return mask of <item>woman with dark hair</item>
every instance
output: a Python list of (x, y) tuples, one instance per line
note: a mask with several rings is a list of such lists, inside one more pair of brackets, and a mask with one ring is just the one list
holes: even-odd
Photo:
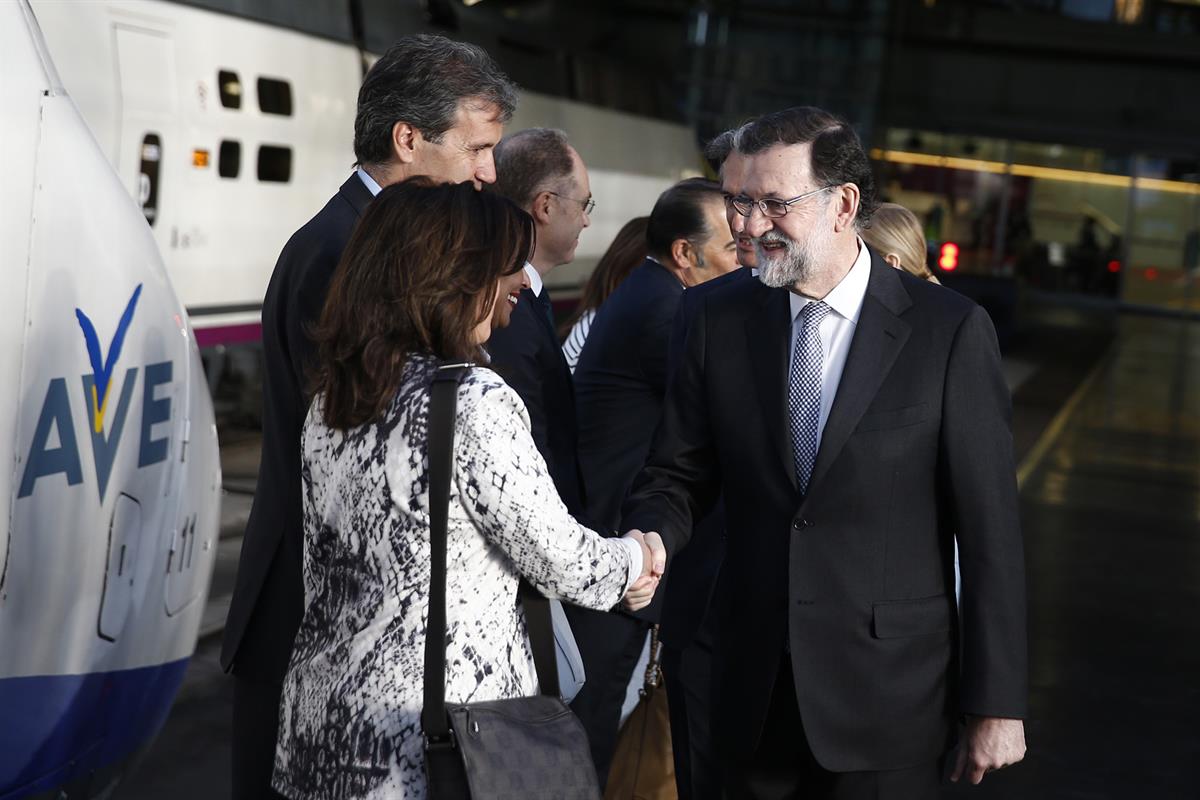
[(586, 284), (576, 309), (561, 329), (567, 331), (562, 347), (564, 355), (572, 372), (574, 371), (594, 317), (601, 304), (608, 298), (617, 287), (647, 256), (646, 233), (649, 217), (637, 217), (625, 223), (597, 264)]
[[(496, 194), (475, 192), (471, 186), (410, 181), (383, 189), (364, 215), (338, 264), (314, 338), (317, 349), (313, 399), (302, 435), (305, 609), (284, 683), (273, 786), (291, 800), (426, 797), (420, 718), (431, 571), (430, 515), (427, 440), (430, 389), (441, 361), (478, 362), (495, 318), (517, 299), (534, 230), (529, 216)], [(609, 540), (575, 522), (559, 498), (531, 436), (527, 414), (519, 397), (490, 369), (471, 369), (459, 387), (447, 532), (446, 698), (450, 703), (530, 696), (538, 687), (517, 586), (522, 576), (546, 595), (597, 609), (610, 608), (624, 597), (629, 609), (647, 604), (658, 578), (641, 575), (658, 556), (637, 536)]]

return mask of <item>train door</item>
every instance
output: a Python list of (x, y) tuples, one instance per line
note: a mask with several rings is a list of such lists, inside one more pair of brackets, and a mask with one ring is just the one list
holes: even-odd
[(172, 193), (171, 179), (181, 171), (170, 167), (180, 164), (186, 153), (176, 134), (177, 105), (174, 54), (171, 37), (166, 31), (116, 24), (114, 30), (121, 110), (117, 168), (120, 176), (138, 202), (147, 221), (154, 230), (161, 249), (165, 239), (162, 216)]
[(135, 598), (139, 547), (144, 529), (140, 503), (129, 495), (122, 493), (117, 498), (109, 528), (109, 544), (97, 632), (99, 636), (107, 641), (116, 642), (130, 617)]

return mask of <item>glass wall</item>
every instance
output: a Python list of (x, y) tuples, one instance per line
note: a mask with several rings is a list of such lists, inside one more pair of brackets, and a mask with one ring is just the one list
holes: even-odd
[(934, 263), (946, 242), (954, 245), (957, 256), (945, 265), (963, 274), (1013, 279), (1034, 290), (1117, 300), (1128, 304), (1200, 312), (1200, 168), (1195, 161), (1109, 153), (1099, 149), (895, 129), (885, 133), (882, 147), (872, 150), (884, 198), (909, 207), (923, 219)]
[[(1190, 35), (1200, 33), (1200, 3), (1195, 0), (982, 0), (982, 5), (1016, 13), (1055, 15), (1084, 21), (1146, 27), (1161, 33), (1166, 32)], [(943, 0), (943, 4), (965, 5), (979, 0)], [(940, 0), (922, 0), (928, 6), (938, 5)]]

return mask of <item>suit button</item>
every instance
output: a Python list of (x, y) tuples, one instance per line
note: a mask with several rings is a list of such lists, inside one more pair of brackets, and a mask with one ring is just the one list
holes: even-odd
[(812, 523), (806, 519), (798, 518), (793, 521), (792, 526), (794, 530), (799, 531), (812, 526)]

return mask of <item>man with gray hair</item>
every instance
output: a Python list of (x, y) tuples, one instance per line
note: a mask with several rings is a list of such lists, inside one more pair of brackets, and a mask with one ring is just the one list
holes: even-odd
[(494, 149), (515, 108), (516, 88), (487, 54), (477, 47), (426, 34), (399, 39), (368, 72), (359, 91), (353, 144), (358, 166), (322, 210), (292, 236), (280, 254), (261, 309), (265, 368), (262, 455), (256, 493), (241, 552), (236, 585), (226, 625), (221, 664), (235, 676), (232, 770), (234, 800), (279, 797), (270, 787), (276, 742), (281, 687), (291, 654), (293, 639), (305, 612), (301, 565), (303, 533), (300, 463), (300, 433), (308, 406), (306, 367), (313, 350), (307, 333), (321, 312), (331, 277), (360, 215), (382, 188), (417, 175), (454, 183), (471, 180), (477, 188), (495, 181)]
[[(713, 670), (717, 708), (712, 728), (727, 800), (782, 798), (933, 800), (939, 796), (940, 768), (960, 717), (966, 721), (951, 778), (980, 782), (985, 773), (1022, 760), (1028, 687), (1023, 554), (1009, 420), (1011, 409), (994, 330), (986, 312), (963, 296), (889, 267), (857, 234), (876, 206), (870, 161), (848, 123), (818, 108), (797, 107), (759, 117), (737, 135), (734, 149), (744, 157), (740, 191), (725, 198), (755, 246), (758, 281), (740, 280), (708, 294), (691, 322), (649, 458), (626, 503), (623, 528), (660, 532), (670, 556), (680, 549), (719, 494), (726, 506), (727, 544), (713, 603), (717, 616)], [(955, 608), (954, 538), (961, 552), (962, 603)]]
[(532, 215), (536, 230), (536, 247), (525, 267), (530, 283), (512, 313), (508, 328), (494, 330), (487, 346), (494, 367), (525, 402), (530, 417), (533, 436), (563, 501), (572, 514), (580, 518), (585, 509), (585, 494), (578, 458), (576, 417), (572, 376), (557, 339), (550, 299), (543, 280), (554, 268), (573, 261), (581, 231), (590, 224), (589, 214), (594, 207), (587, 169), (563, 131), (536, 127), (507, 136), (496, 148), (497, 190)]

